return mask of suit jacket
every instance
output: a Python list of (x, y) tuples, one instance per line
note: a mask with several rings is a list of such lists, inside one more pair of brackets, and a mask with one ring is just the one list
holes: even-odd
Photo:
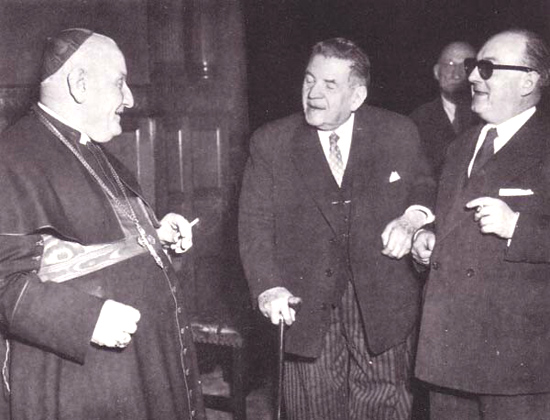
[(477, 117), (470, 109), (469, 103), (457, 107), (456, 114), (459, 124), (457, 132), (451, 123), (444, 109), (440, 95), (438, 98), (421, 106), (413, 111), (410, 116), (417, 126), (419, 131), (421, 143), (425, 154), (432, 167), (433, 172), (436, 179), (440, 176), (442, 167), (445, 160), (445, 155), (448, 145), (461, 133), (479, 121)]
[[(372, 352), (380, 353), (403, 341), (413, 329), (417, 321), (420, 287), (405, 258), (397, 262), (382, 255), (381, 233), (388, 222), (402, 214), (412, 204), (431, 206), (434, 183), (428, 175), (427, 165), (421, 156), (416, 128), (408, 118), (378, 108), (364, 106), (356, 112), (350, 155), (342, 186), (350, 193), (349, 213), (342, 213), (338, 190), (323, 152), (316, 130), (306, 123), (302, 114), (296, 114), (260, 128), (251, 139), (251, 154), (246, 166), (240, 203), (240, 242), (242, 259), (254, 302), (261, 292), (276, 286), (284, 286), (294, 294), (303, 298), (303, 306), (287, 335), (287, 352), (315, 358), (320, 352), (328, 326), (338, 284), (352, 280), (355, 285), (369, 345)], [(349, 224), (349, 234), (338, 234), (342, 219)], [(392, 172), (401, 179), (389, 182)]]
[[(549, 146), (550, 124), (538, 110), (534, 115), (487, 164), (467, 181), (467, 168), (473, 154), (480, 127), (472, 129), (450, 146), (448, 155), (454, 157), (446, 162), (440, 182), (436, 210), (436, 245), (432, 255), (431, 272), (426, 286), (416, 369), (418, 378), (438, 385), (475, 393), (492, 394), (513, 394), (550, 392), (550, 150)], [(473, 211), (464, 208), (468, 201), (481, 196), (500, 198), (520, 215), (511, 243), (492, 234), (483, 235), (473, 217)]]

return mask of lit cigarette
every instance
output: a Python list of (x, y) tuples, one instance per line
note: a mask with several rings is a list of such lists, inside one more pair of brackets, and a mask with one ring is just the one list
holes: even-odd
[(190, 226), (192, 227), (198, 223), (200, 219), (199, 218), (195, 218), (191, 223), (190, 221)]

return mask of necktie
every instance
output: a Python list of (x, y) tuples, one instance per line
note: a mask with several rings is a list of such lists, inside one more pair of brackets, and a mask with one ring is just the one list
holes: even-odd
[(451, 124), (454, 132), (455, 134), (459, 134), (460, 130), (460, 124), (458, 120), (458, 115), (455, 115), (455, 117)]
[(342, 180), (344, 173), (344, 167), (341, 153), (340, 149), (337, 144), (339, 137), (336, 133), (332, 132), (329, 137), (329, 146), (330, 144), (329, 153), (329, 157), (328, 162), (334, 177), (339, 186), (341, 186)]
[(461, 110), (458, 105), (455, 110), (454, 120), (453, 120), (452, 124), (453, 130), (455, 134), (459, 134), (462, 128), (461, 114)]
[(470, 175), (471, 176), (482, 167), (483, 167), (488, 160), (494, 155), (494, 140), (498, 137), (498, 133), (496, 128), (492, 128), (488, 130), (488, 131), (482, 145), (477, 154), (474, 161)]
[(466, 101), (458, 101), (455, 110), (454, 119), (452, 123), (453, 131), (457, 134), (461, 133), (464, 129), (465, 124), (467, 124), (469, 112), (470, 112), (470, 105), (469, 101), (465, 102)]

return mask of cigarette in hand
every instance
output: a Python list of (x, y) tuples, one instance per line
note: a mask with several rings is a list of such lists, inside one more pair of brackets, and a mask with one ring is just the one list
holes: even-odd
[(192, 242), (191, 235), (192, 235), (191, 228), (199, 222), (199, 218), (195, 218), (193, 221), (188, 224), (189, 228), (188, 232), (190, 237), (184, 237), (181, 231), (177, 231), (175, 241), (175, 242), (169, 246), (177, 253), (182, 253), (187, 251), (192, 246)]

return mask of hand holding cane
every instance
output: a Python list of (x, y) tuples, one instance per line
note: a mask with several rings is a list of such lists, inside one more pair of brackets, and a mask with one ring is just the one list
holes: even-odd
[[(283, 386), (284, 364), (284, 342), (285, 322), (281, 316), (278, 327), (279, 327), (278, 336), (278, 357), (277, 394), (275, 420), (281, 420), (281, 410), (282, 404)], [(293, 309), (297, 314), (301, 306), (302, 299), (298, 297), (293, 296), (288, 299), (289, 308)]]

